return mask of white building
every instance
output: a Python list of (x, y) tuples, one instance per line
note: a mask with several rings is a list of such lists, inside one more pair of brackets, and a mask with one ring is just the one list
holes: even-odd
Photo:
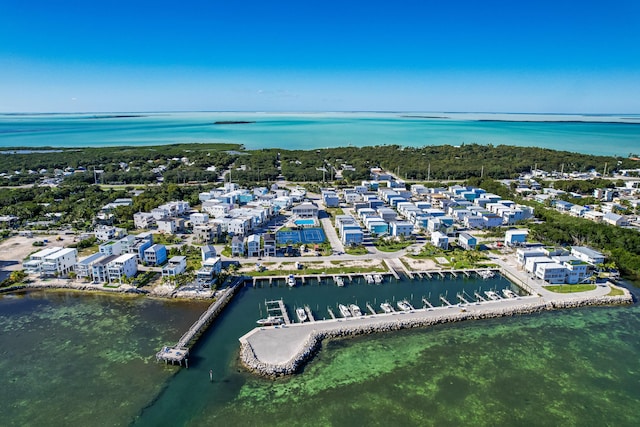
[(156, 219), (152, 213), (146, 212), (138, 212), (133, 214), (134, 225), (136, 228), (145, 229), (152, 227), (156, 223)]
[(549, 263), (544, 263), (540, 264), (536, 267), (535, 274), (537, 278), (553, 284), (559, 284), (566, 283), (567, 269), (564, 265), (553, 262)]
[(41, 273), (45, 276), (65, 276), (74, 269), (77, 262), (77, 250), (74, 248), (64, 248), (45, 257), (41, 266)]
[(602, 264), (605, 260), (605, 256), (601, 253), (590, 248), (579, 246), (573, 246), (571, 249), (571, 254), (581, 260), (593, 265)]
[(78, 278), (90, 278), (92, 275), (92, 268), (94, 264), (104, 257), (106, 256), (99, 252), (98, 252), (78, 260), (75, 267), (75, 271)]
[(397, 237), (402, 236), (410, 236), (413, 231), (413, 226), (410, 222), (402, 221), (393, 221), (389, 223), (390, 230), (390, 234)]
[(193, 226), (200, 225), (204, 225), (208, 223), (209, 221), (209, 215), (206, 213), (204, 213), (197, 212), (190, 215), (190, 220), (193, 225)]
[(437, 231), (431, 234), (431, 241), (432, 245), (442, 249), (447, 250), (449, 245), (448, 236), (441, 232)]
[(26, 273), (40, 273), (42, 264), (46, 257), (62, 249), (61, 247), (50, 247), (52, 248), (47, 248), (30, 255), (29, 260), (24, 262), (23, 263), (23, 268)]
[(185, 256), (174, 256), (169, 259), (167, 264), (163, 267), (162, 272), (162, 277), (173, 277), (183, 273), (186, 269), (187, 265), (186, 258)]
[(222, 264), (220, 257), (211, 257), (202, 262), (202, 266), (196, 273), (196, 280), (199, 285), (207, 287), (212, 285), (215, 281), (216, 276), (221, 272)]
[(135, 254), (123, 254), (107, 264), (107, 275), (109, 283), (122, 283), (122, 278), (125, 277), (129, 278), (134, 276), (137, 272), (137, 258)]

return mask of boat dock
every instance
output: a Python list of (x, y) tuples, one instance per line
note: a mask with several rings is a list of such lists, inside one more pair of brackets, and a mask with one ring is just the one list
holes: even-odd
[(286, 325), (291, 324), (286, 308), (282, 299), (278, 300), (264, 301), (267, 308), (268, 315), (282, 317)]
[(371, 305), (367, 302), (366, 305), (366, 307), (372, 315), (378, 314), (376, 312)]
[(470, 302), (469, 301), (465, 299), (463, 295), (459, 293), (456, 294), (456, 295), (459, 300), (463, 303), (470, 304)]
[(439, 299), (448, 306), (452, 306), (452, 305), (444, 296), (440, 296)]
[(426, 297), (423, 297), (422, 300), (423, 304), (428, 307), (432, 309), (433, 308), (434, 308), (432, 304), (430, 302)]
[(486, 302), (486, 299), (482, 296), (476, 291), (474, 291), (474, 295), (476, 298), (478, 302)]
[(161, 350), (156, 354), (156, 361), (162, 360), (166, 363), (170, 362), (173, 364), (177, 362), (181, 367), (183, 360), (188, 369), (188, 360), (189, 350), (188, 345), (200, 335), (217, 316), (234, 295), (237, 290), (244, 281), (243, 276), (235, 279), (232, 283), (208, 308), (192, 325), (182, 336), (174, 346), (163, 346)]
[(304, 309), (307, 314), (308, 318), (310, 322), (314, 322), (315, 320), (315, 319), (309, 306), (305, 304)]
[(334, 313), (330, 307), (327, 307), (328, 312), (330, 316), (332, 319), (336, 319), (336, 317)]

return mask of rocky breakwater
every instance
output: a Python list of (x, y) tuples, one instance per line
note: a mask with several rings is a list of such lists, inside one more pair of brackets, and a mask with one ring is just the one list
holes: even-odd
[(458, 307), (444, 307), (431, 310), (420, 309), (408, 314), (385, 314), (344, 321), (327, 320), (300, 326), (311, 328), (306, 339), (285, 363), (269, 363), (258, 358), (249, 338), (241, 337), (240, 361), (250, 371), (265, 377), (275, 378), (294, 374), (311, 358), (320, 347), (323, 339), (340, 338), (412, 328), (421, 328), (441, 324), (466, 320), (476, 320), (528, 314), (557, 309), (602, 305), (631, 304), (633, 300), (629, 292), (625, 290), (625, 295), (586, 297), (554, 300), (550, 301), (536, 301), (531, 299), (507, 306), (495, 305), (491, 303)]

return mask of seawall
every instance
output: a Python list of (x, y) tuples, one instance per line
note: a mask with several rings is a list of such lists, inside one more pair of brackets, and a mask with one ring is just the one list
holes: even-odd
[(307, 362), (320, 347), (322, 340), (405, 329), (426, 327), (445, 323), (519, 315), (559, 309), (604, 305), (632, 304), (633, 300), (629, 292), (623, 295), (615, 296), (601, 296), (545, 301), (538, 297), (526, 297), (516, 300), (503, 301), (461, 306), (441, 307), (430, 309), (420, 309), (407, 313), (380, 314), (353, 319), (336, 319), (281, 327), (257, 328), (240, 338), (240, 361), (250, 371), (262, 376), (273, 378), (294, 374)]

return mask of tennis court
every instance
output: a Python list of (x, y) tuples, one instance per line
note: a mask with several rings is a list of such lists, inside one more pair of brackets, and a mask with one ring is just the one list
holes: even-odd
[(300, 243), (307, 244), (311, 243), (318, 244), (324, 242), (325, 236), (324, 231), (320, 228), (308, 228), (308, 229), (284, 231), (280, 231), (276, 233), (276, 239), (279, 244), (285, 244), (289, 243), (296, 244)]

